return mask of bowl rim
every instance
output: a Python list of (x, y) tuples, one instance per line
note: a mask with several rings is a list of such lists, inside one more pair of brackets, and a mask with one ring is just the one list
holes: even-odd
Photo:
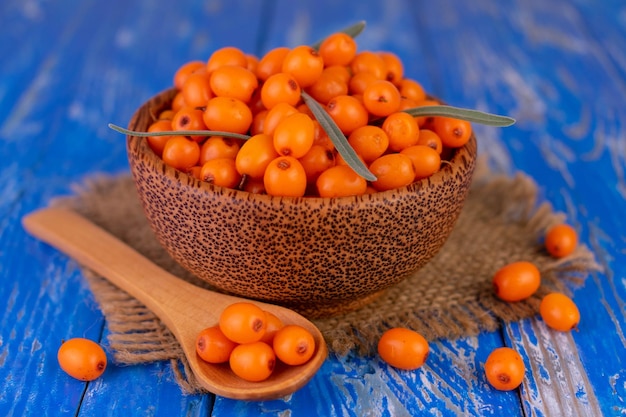
[[(353, 196), (331, 197), (307, 196), (298, 197), (282, 196), (275, 196), (267, 194), (256, 194), (237, 189), (218, 186), (200, 180), (189, 174), (168, 165), (151, 149), (146, 138), (127, 134), (127, 152), (134, 152), (133, 149), (150, 159), (151, 164), (160, 175), (164, 175), (181, 185), (192, 186), (211, 193), (218, 192), (228, 192), (231, 196), (239, 198), (252, 198), (270, 203), (274, 201), (296, 201), (305, 200), (313, 202), (334, 202), (338, 204), (346, 204), (353, 205), (356, 201), (380, 199), (384, 200), (398, 194), (414, 193), (434, 183), (443, 184), (445, 178), (453, 177), (465, 164), (467, 160), (475, 160), (477, 156), (477, 141), (473, 129), (469, 141), (461, 147), (454, 149), (452, 158), (441, 164), (440, 170), (428, 177), (415, 181), (408, 185), (398, 188)], [(135, 130), (138, 123), (146, 121), (141, 117), (152, 117), (163, 109), (163, 105), (170, 104), (177, 91), (174, 87), (156, 94), (142, 104), (135, 112), (129, 122), (128, 129)], [(157, 112), (153, 112), (156, 107)]]

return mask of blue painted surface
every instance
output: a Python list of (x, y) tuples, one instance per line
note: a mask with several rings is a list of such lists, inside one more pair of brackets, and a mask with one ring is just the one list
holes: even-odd
[[(495, 0), (421, 2), (406, 0), (380, 2), (212, 0), (205, 2), (93, 2), (4, 0), (0, 6), (0, 213), (0, 415), (222, 416), (239, 415), (295, 416), (510, 415), (596, 415), (617, 416), (626, 414), (626, 249), (626, 104), (626, 5), (621, 1), (566, 0), (502, 2)], [(216, 48), (231, 44), (258, 55), (276, 46), (310, 43), (357, 20), (367, 20), (368, 27), (358, 40), (361, 49), (392, 50), (404, 60), (407, 73), (449, 103), (514, 116), (518, 123), (507, 130), (476, 126), (480, 152), (496, 167), (507, 172), (526, 171), (539, 185), (541, 198), (552, 203), (580, 232), (582, 241), (593, 250), (604, 271), (592, 274), (574, 296), (583, 317), (578, 333), (556, 334), (534, 319), (509, 324), (501, 331), (458, 340), (434, 342), (428, 364), (415, 372), (396, 372), (374, 357), (330, 358), (310, 384), (288, 398), (258, 403), (237, 401), (206, 395), (183, 395), (177, 387), (168, 362), (128, 367), (111, 365), (102, 379), (87, 384), (70, 379), (57, 367), (56, 352), (61, 339), (78, 336), (100, 340), (106, 348), (107, 325), (75, 264), (56, 251), (26, 236), (19, 223), (21, 216), (44, 205), (55, 196), (71, 194), (71, 185), (92, 174), (128, 172), (123, 138), (106, 127), (108, 122), (124, 125), (141, 102), (170, 85), (173, 72), (184, 60), (204, 59)], [(490, 389), (481, 371), (489, 351), (500, 345), (514, 346), (523, 354), (529, 371), (520, 391), (498, 392)]]

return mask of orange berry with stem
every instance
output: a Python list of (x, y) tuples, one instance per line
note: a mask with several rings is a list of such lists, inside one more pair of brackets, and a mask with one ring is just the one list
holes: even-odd
[[(163, 150), (167, 141), (172, 137), (170, 136), (148, 136), (147, 139), (148, 144), (154, 153), (160, 157), (162, 156)], [(151, 124), (148, 128), (148, 132), (159, 132), (172, 131), (172, 124), (170, 120), (157, 120)]]
[(356, 41), (350, 36), (342, 32), (338, 32), (330, 35), (321, 42), (319, 49), (319, 54), (322, 58), (325, 66), (330, 66), (334, 65), (345, 66), (349, 64), (356, 55), (357, 49)]
[(350, 67), (353, 74), (356, 74), (360, 72), (368, 72), (373, 74), (378, 80), (385, 80), (387, 75), (387, 67), (382, 57), (378, 54), (371, 51), (361, 51), (363, 52), (358, 52), (350, 63)]
[(205, 73), (191, 73), (186, 79), (181, 90), (185, 105), (192, 107), (204, 107), (210, 99), (214, 96), (210, 84), (209, 76)]
[(310, 87), (321, 75), (324, 68), (324, 61), (317, 51), (309, 46), (303, 45), (299, 45), (290, 50), (284, 58), (282, 65), (282, 72), (291, 74), (302, 88)]
[(300, 162), (296, 158), (289, 156), (280, 156), (269, 163), (265, 171), (263, 178), (265, 187), (267, 194), (275, 196), (292, 197), (301, 197), (305, 194), (307, 183), (306, 173)]
[(415, 370), (422, 366), (427, 360), (429, 353), (429, 345), (426, 339), (419, 333), (406, 328), (396, 327), (385, 331), (379, 340), (377, 347), (378, 353), (382, 360), (393, 367), (404, 370)]
[(576, 232), (572, 226), (565, 224), (560, 224), (552, 227), (546, 233), (544, 245), (549, 254), (557, 258), (564, 257), (573, 253), (576, 248), (578, 241), (578, 237)]
[(261, 100), (266, 109), (270, 109), (279, 103), (286, 103), (295, 107), (301, 99), (301, 87), (293, 76), (289, 74), (281, 72), (270, 76), (263, 84), (261, 88)]
[(484, 368), (485, 374), (488, 381), (495, 389), (503, 391), (509, 391), (517, 388), (523, 381), (525, 370), (525, 366), (521, 355), (516, 351), (508, 347), (501, 347), (493, 350), (489, 355), (485, 363)]
[(387, 72), (385, 78), (386, 80), (391, 82), (395, 85), (399, 85), (404, 78), (404, 68), (403, 64), (401, 60), (397, 55), (393, 53), (388, 51), (379, 52), (379, 54), (386, 66)]
[(421, 145), (415, 145), (403, 149), (400, 153), (409, 157), (412, 161), (415, 173), (415, 180), (419, 180), (424, 178), (428, 178), (439, 170), (441, 165), (441, 156), (436, 150), (430, 147)]
[(308, 183), (313, 185), (321, 173), (335, 165), (335, 156), (333, 151), (327, 149), (321, 145), (313, 145), (309, 151), (303, 156), (299, 160), (305, 171)]
[(186, 173), (193, 166), (198, 164), (200, 152), (200, 147), (198, 143), (183, 136), (172, 136), (166, 143), (163, 150), (162, 157), (164, 163)]
[(181, 90), (187, 77), (191, 74), (206, 67), (206, 63), (202, 61), (196, 61), (198, 60), (188, 62), (180, 66), (176, 71), (173, 78), (173, 84), (176, 89)]
[(245, 175), (257, 179), (262, 179), (269, 163), (279, 156), (274, 147), (273, 140), (271, 136), (264, 134), (258, 134), (253, 136), (243, 143), (235, 159), (237, 170), (241, 175)]
[(388, 81), (384, 80), (378, 80), (366, 86), (362, 96), (363, 104), (370, 114), (381, 117), (386, 116), (398, 111), (400, 105), (401, 97), (399, 92), (395, 85)]
[(334, 98), (328, 102), (325, 108), (327, 112), (342, 132), (346, 135), (348, 135), (357, 128), (368, 124), (368, 112), (360, 101), (355, 97), (347, 95), (342, 95)]
[(437, 116), (433, 118), (432, 130), (434, 130), (441, 139), (444, 146), (452, 148), (457, 148), (466, 144), (470, 139), (472, 132), (471, 123), (467, 121), (448, 117)]
[(250, 343), (258, 341), (262, 338), (266, 330), (267, 320), (265, 313), (260, 307), (250, 302), (238, 302), (228, 305), (221, 313), (219, 319), (219, 328), (227, 338), (237, 343)]
[(386, 117), (381, 127), (382, 129), (387, 135), (389, 139), (389, 149), (395, 152), (399, 152), (408, 147), (418, 144), (420, 131), (418, 124), (414, 117), (404, 112), (395, 112)]
[(275, 149), (280, 155), (291, 156), (297, 159), (305, 155), (310, 150), (314, 140), (314, 125), (312, 119), (307, 115), (303, 113), (296, 113), (288, 116), (277, 125), (273, 135), (273, 140)]
[[(197, 108), (188, 106), (184, 106), (175, 113), (171, 122), (172, 130), (180, 131), (180, 134), (184, 134), (184, 131), (195, 130), (206, 130), (207, 128), (203, 119), (203, 111)], [(190, 138), (198, 142), (202, 141), (207, 135), (189, 135)]]
[(57, 359), (61, 369), (73, 378), (83, 381), (91, 381), (96, 379), (104, 373), (107, 365), (107, 358), (105, 352), (99, 344), (91, 340), (84, 338), (72, 338), (62, 343), (57, 353)]
[(417, 145), (422, 145), (430, 147), (435, 150), (440, 154), (442, 153), (443, 147), (441, 140), (437, 134), (431, 130), (427, 129), (420, 129), (419, 133), (419, 137)]
[(228, 97), (215, 97), (209, 100), (204, 111), (203, 118), (205, 124), (209, 130), (229, 132), (233, 133), (244, 134), (248, 131), (252, 123), (253, 116), (248, 106), (240, 100)]
[(276, 332), (272, 343), (273, 349), (277, 357), (285, 364), (293, 366), (301, 365), (309, 361), (315, 352), (316, 344), (313, 335), (305, 328), (298, 325), (290, 324), (284, 326)]
[(270, 76), (280, 72), (282, 72), (282, 65), (285, 57), (289, 52), (291, 50), (287, 47), (277, 47), (267, 52), (260, 60), (256, 69), (256, 77), (262, 81), (267, 80)]
[(200, 358), (206, 362), (215, 364), (228, 362), (232, 351), (238, 345), (226, 337), (217, 325), (203, 329), (198, 335), (196, 339), (196, 352)]
[(365, 194), (367, 187), (367, 181), (359, 175), (348, 165), (337, 165), (323, 171), (318, 177), (316, 181), (316, 189), (320, 197), (342, 197), (360, 195)]
[(422, 85), (418, 82), (412, 79), (408, 78), (403, 78), (399, 83), (399, 89), (401, 96), (410, 99), (414, 102), (418, 103), (423, 101), (427, 99), (426, 93)]
[(275, 367), (276, 356), (271, 346), (263, 342), (259, 341), (254, 343), (242, 344), (234, 348), (230, 356), (229, 363), (231, 369), (238, 377), (251, 382), (259, 382), (267, 379), (272, 373)]
[(372, 182), (372, 186), (379, 191), (384, 191), (399, 188), (410, 184), (414, 181), (415, 173), (413, 163), (409, 157), (400, 153), (393, 153), (384, 155), (378, 158), (371, 163), (369, 167), (370, 172), (378, 178)]
[(215, 96), (235, 98), (247, 103), (251, 100), (253, 94), (258, 86), (258, 80), (254, 73), (245, 67), (235, 66), (222, 66), (214, 70), (210, 75), (210, 87)]
[(235, 160), (231, 158), (217, 158), (215, 159), (211, 159), (205, 162), (202, 166), (200, 176), (201, 180), (217, 186), (229, 188), (237, 188), (241, 180), (241, 176), (236, 168)]
[(354, 150), (366, 163), (370, 163), (385, 153), (389, 145), (389, 138), (383, 129), (377, 126), (371, 125), (365, 125), (354, 130), (348, 137), (348, 142)]
[(502, 267), (495, 273), (492, 280), (494, 292), (497, 297), (508, 302), (517, 302), (528, 298), (534, 294), (539, 288), (541, 283), (541, 275), (539, 270), (533, 263), (525, 261), (519, 261), (510, 263)]
[(576, 329), (580, 321), (580, 312), (573, 300), (564, 294), (556, 292), (544, 296), (540, 304), (540, 315), (545, 323), (550, 327), (556, 330), (564, 332)]
[(212, 53), (207, 62), (206, 71), (209, 75), (211, 73), (216, 69), (225, 66), (238, 66), (247, 68), (248, 62), (246, 55), (241, 49), (232, 46), (228, 46), (216, 50)]

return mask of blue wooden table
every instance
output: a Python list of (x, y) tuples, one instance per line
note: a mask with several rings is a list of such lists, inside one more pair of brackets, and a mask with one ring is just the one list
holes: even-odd
[[(0, 415), (223, 416), (246, 415), (291, 416), (519, 415), (548, 416), (626, 416), (626, 23), (626, 3), (620, 0), (431, 1), (223, 0), (164, 2), (146, 1), (3, 0), (0, 7)], [(514, 127), (503, 129), (475, 126), (479, 139), (479, 152), (505, 173), (525, 172), (539, 184), (540, 198), (566, 214), (604, 270), (593, 273), (573, 295), (583, 316), (578, 333), (551, 332), (538, 318), (504, 325), (503, 331), (459, 339), (433, 341), (428, 364), (416, 372), (396, 372), (374, 357), (330, 357), (310, 384), (287, 398), (263, 402), (242, 402), (209, 395), (184, 395), (176, 384), (168, 362), (126, 367), (112, 363), (102, 378), (87, 384), (72, 379), (59, 370), (55, 354), (60, 340), (82, 335), (107, 345), (107, 324), (74, 261), (27, 235), (19, 224), (22, 215), (46, 205), (54, 197), (71, 194), (73, 185), (97, 173), (128, 173), (124, 137), (108, 129), (107, 122), (125, 125), (136, 108), (151, 96), (171, 85), (173, 72), (183, 61), (206, 58), (217, 47), (233, 45), (258, 55), (275, 46), (309, 44), (358, 20), (367, 20), (367, 29), (357, 40), (363, 49), (395, 51), (404, 61), (407, 74), (421, 81), (427, 90), (454, 105), (510, 115), (518, 120)], [(510, 392), (490, 390), (481, 368), (490, 350), (503, 344), (522, 351), (529, 369), (521, 389)]]

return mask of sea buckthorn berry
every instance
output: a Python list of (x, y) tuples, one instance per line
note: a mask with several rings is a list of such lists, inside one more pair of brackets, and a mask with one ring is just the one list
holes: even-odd
[[(176, 112), (171, 122), (172, 130), (179, 131), (183, 135), (185, 131), (192, 130), (205, 130), (207, 129), (203, 119), (203, 111), (195, 107), (185, 106)], [(207, 135), (189, 135), (190, 138), (198, 142), (202, 141)]]
[(273, 339), (273, 349), (277, 357), (285, 364), (294, 366), (306, 363), (313, 355), (315, 351), (315, 340), (312, 334), (304, 327), (297, 325), (290, 324), (283, 327), (277, 331)]
[[(163, 150), (167, 141), (172, 137), (170, 136), (148, 136), (147, 138), (148, 144), (154, 153), (160, 157), (162, 156)], [(172, 125), (170, 120), (157, 120), (151, 124), (148, 128), (148, 132), (155, 132), (172, 131)]]
[(314, 139), (314, 145), (319, 145), (330, 151), (334, 151), (335, 147), (332, 141), (325, 130), (317, 120), (313, 120), (315, 128)]
[(335, 165), (335, 159), (334, 152), (325, 148), (323, 145), (313, 145), (309, 151), (302, 157), (299, 160), (305, 171), (307, 179), (307, 183), (312, 184), (315, 182), (321, 173)]
[(541, 277), (539, 269), (533, 263), (525, 261), (518, 261), (506, 265), (501, 268), (495, 273), (492, 281), (495, 295), (502, 300), (509, 302), (516, 302), (526, 299), (532, 295), (538, 290), (541, 283)]
[(238, 345), (226, 337), (217, 325), (207, 328), (206, 328), (199, 333), (196, 339), (196, 352), (201, 359), (209, 363), (213, 363), (215, 364), (228, 362), (231, 352)]
[(210, 99), (214, 96), (210, 84), (209, 76), (205, 73), (193, 73), (188, 76), (185, 81), (182, 88), (182, 93), (185, 105), (192, 107), (204, 107)]
[(272, 373), (274, 369), (276, 360), (276, 356), (272, 348), (267, 344), (261, 341), (252, 343), (239, 345), (234, 348), (230, 356), (229, 363), (231, 369), (238, 377), (251, 382), (259, 382), (267, 379)]
[(198, 180), (201, 180), (201, 171), (202, 167), (199, 165), (195, 165), (193, 166), (187, 170), (187, 174), (192, 177)]
[(420, 83), (412, 79), (404, 78), (399, 83), (399, 89), (401, 96), (405, 97), (412, 100), (417, 103), (421, 102), (427, 99), (427, 96), (423, 87)]
[(238, 172), (242, 175), (246, 175), (256, 179), (262, 179), (269, 163), (279, 156), (274, 147), (272, 137), (265, 134), (259, 134), (253, 136), (243, 143), (237, 155), (235, 161)]
[(402, 187), (411, 184), (415, 177), (415, 173), (412, 161), (408, 156), (399, 153), (383, 155), (372, 162), (369, 167), (370, 171), (377, 177), (377, 180), (372, 182), (372, 186), (379, 191), (383, 191)]
[(275, 149), (280, 155), (291, 156), (297, 159), (305, 155), (310, 150), (314, 140), (314, 124), (312, 120), (308, 115), (301, 113), (296, 113), (287, 117), (277, 125), (273, 135), (273, 140)]
[(365, 193), (367, 188), (367, 181), (359, 175), (348, 165), (337, 165), (327, 169), (318, 176), (316, 183), (317, 192), (320, 197), (341, 197), (361, 195)]
[(186, 172), (193, 166), (198, 164), (200, 153), (200, 147), (198, 143), (183, 136), (172, 136), (166, 143), (163, 150), (162, 158), (164, 163), (181, 171)]
[(261, 89), (257, 88), (253, 93), (251, 98), (249, 102), (247, 103), (253, 115), (255, 115), (263, 111), (267, 111), (261, 99)]
[(573, 253), (576, 248), (578, 241), (578, 237), (576, 232), (572, 226), (565, 224), (560, 224), (550, 228), (546, 233), (544, 245), (549, 254), (557, 258), (564, 257)]
[(228, 46), (216, 50), (212, 53), (207, 62), (206, 69), (207, 73), (209, 74), (219, 67), (226, 66), (238, 66), (247, 68), (248, 61), (244, 52), (238, 48), (230, 46)]
[(226, 307), (219, 316), (219, 328), (227, 338), (237, 343), (250, 343), (258, 341), (262, 338), (266, 330), (267, 320), (264, 310), (252, 303), (248, 302), (236, 302)]
[(517, 388), (522, 382), (524, 378), (525, 366), (521, 356), (518, 352), (508, 347), (501, 347), (493, 350), (489, 355), (484, 366), (485, 374), (488, 381), (495, 389), (503, 391), (509, 391)]
[(363, 51), (358, 53), (350, 63), (350, 67), (354, 75), (360, 72), (369, 72), (376, 76), (377, 79), (381, 80), (385, 80), (387, 75), (387, 67), (382, 57), (371, 51)]
[(550, 293), (543, 297), (540, 306), (540, 314), (544, 322), (550, 327), (556, 330), (566, 332), (576, 329), (580, 321), (580, 313), (576, 305), (573, 300), (564, 294), (560, 293)]
[(258, 86), (258, 80), (254, 74), (246, 68), (238, 66), (222, 66), (214, 70), (210, 76), (210, 86), (215, 96), (236, 98), (246, 103), (250, 101), (254, 92)]
[(254, 135), (258, 134), (263, 133), (265, 127), (265, 123), (268, 112), (268, 110), (262, 110), (255, 114), (254, 113), (253, 120), (252, 124), (250, 128), (250, 135)]
[(401, 97), (400, 106), (398, 111), (401, 111), (414, 108), (417, 107), (417, 103), (414, 101), (410, 99), (403, 97)]
[(189, 75), (197, 71), (197, 70), (204, 69), (206, 66), (205, 62), (197, 60), (188, 62), (180, 66), (175, 72), (173, 80), (173, 84), (176, 89), (181, 90), (183, 86), (185, 81)]
[(401, 97), (399, 92), (395, 85), (388, 81), (384, 80), (379, 80), (368, 85), (363, 92), (362, 98), (364, 107), (373, 115), (383, 117), (398, 111), (400, 104)]
[(173, 119), (175, 112), (172, 110), (170, 108), (159, 113), (158, 118), (158, 120), (169, 120), (171, 121)]
[(349, 64), (356, 55), (357, 49), (356, 41), (350, 36), (344, 33), (338, 32), (330, 35), (321, 42), (319, 49), (319, 53), (322, 58), (325, 65), (330, 66), (334, 65), (345, 66)]
[(444, 146), (452, 148), (457, 148), (466, 144), (470, 139), (472, 132), (471, 122), (447, 117), (437, 116), (433, 118), (433, 129), (441, 139)]
[(386, 66), (387, 72), (385, 78), (386, 80), (391, 82), (395, 85), (399, 85), (404, 78), (404, 67), (402, 62), (399, 57), (395, 54), (391, 52), (379, 52), (380, 57), (382, 58)]
[(272, 136), (275, 130), (279, 123), (288, 117), (299, 112), (294, 106), (287, 103), (282, 102), (277, 104), (267, 111), (267, 115), (265, 119), (263, 133)]
[(297, 159), (290, 156), (281, 156), (271, 161), (267, 167), (264, 174), (264, 184), (267, 194), (275, 196), (294, 197), (302, 197), (305, 193), (307, 184), (306, 173), (302, 165)]
[(348, 138), (348, 142), (357, 154), (367, 163), (371, 162), (384, 154), (388, 147), (389, 143), (389, 138), (383, 129), (377, 126), (367, 125), (358, 128), (351, 133)]
[(185, 101), (183, 92), (182, 90), (175, 94), (175, 95), (172, 101), (171, 106), (171, 110), (174, 112), (178, 111), (181, 108), (187, 105)]
[(235, 159), (239, 151), (240, 147), (239, 142), (235, 139), (229, 137), (215, 136), (210, 137), (201, 145), (199, 163), (201, 165), (212, 159), (225, 158)]
[(268, 311), (265, 311), (267, 320), (267, 325), (265, 334), (261, 340), (261, 341), (266, 343), (271, 346), (273, 341), (274, 337), (278, 331), (284, 327), (282, 320), (272, 313)]
[(258, 57), (252, 54), (245, 54), (247, 62), (247, 64), (246, 68), (252, 72), (256, 77), (256, 72), (259, 62), (260, 61)]
[(323, 71), (322, 75), (332, 76), (338, 78), (342, 81), (347, 84), (351, 78), (351, 74), (349, 68), (345, 66), (337, 65), (332, 65), (330, 66), (326, 66)]
[(442, 153), (443, 147), (441, 140), (437, 134), (431, 130), (427, 129), (420, 129), (419, 137), (417, 145), (422, 145), (430, 147), (436, 150), (440, 154)]
[(427, 340), (420, 334), (410, 329), (397, 327), (385, 331), (379, 340), (377, 348), (379, 355), (383, 361), (396, 368), (404, 370), (414, 370), (420, 367), (426, 362), (429, 352), (429, 346)]
[(405, 148), (416, 145), (419, 140), (420, 129), (414, 117), (404, 112), (396, 112), (386, 117), (381, 127), (387, 135), (389, 139), (389, 149), (395, 152), (399, 152)]
[(248, 192), (252, 194), (266, 194), (264, 184), (262, 179), (258, 179), (249, 177), (246, 177), (242, 190)]
[(256, 76), (262, 81), (266, 80), (272, 75), (282, 72), (282, 66), (285, 56), (289, 53), (290, 49), (287, 47), (277, 47), (267, 52), (261, 59), (258, 64), (256, 72)]
[(235, 160), (231, 158), (218, 158), (206, 161), (202, 166), (200, 176), (201, 180), (217, 186), (231, 188), (236, 188), (239, 184), (241, 180), (241, 176), (236, 168)]
[(333, 98), (340, 95), (344, 95), (348, 94), (348, 84), (337, 77), (329, 75), (322, 74), (313, 84), (305, 90), (316, 100), (320, 103), (325, 105)]
[[(419, 125), (421, 129), (426, 129), (433, 130), (433, 122), (436, 116), (416, 116), (415, 118)], [(417, 107), (434, 106), (438, 106), (442, 104), (435, 100), (426, 99), (422, 101), (417, 102)]]
[(284, 58), (282, 65), (282, 72), (291, 74), (302, 88), (310, 86), (320, 77), (324, 68), (324, 62), (322, 58), (315, 49), (305, 45), (300, 45), (290, 50)]
[(349, 93), (353, 95), (357, 94), (362, 95), (368, 86), (379, 80), (374, 74), (366, 72), (361, 72), (353, 75), (349, 80), (348, 85)]
[(209, 130), (231, 132), (233, 133), (244, 134), (249, 130), (253, 117), (251, 111), (245, 103), (237, 99), (226, 97), (215, 97), (209, 100), (204, 111), (203, 118), (205, 124)]
[(84, 338), (72, 338), (62, 343), (57, 353), (57, 359), (61, 369), (73, 378), (83, 381), (91, 381), (96, 379), (104, 373), (107, 365), (107, 358), (105, 353), (101, 346), (94, 341)]
[(368, 112), (360, 101), (355, 97), (347, 95), (340, 96), (337, 96), (327, 103), (326, 110), (342, 132), (346, 135), (348, 135), (357, 128), (366, 125), (368, 122)]
[(418, 180), (429, 177), (438, 171), (439, 171), (441, 164), (441, 158), (439, 153), (434, 149), (427, 146), (419, 145), (415, 145), (403, 149), (400, 153), (409, 157), (412, 161), (415, 172), (415, 180)]
[(261, 100), (266, 109), (270, 109), (279, 103), (286, 103), (295, 107), (301, 99), (301, 87), (293, 76), (289, 74), (281, 72), (270, 76), (263, 84), (261, 88)]

